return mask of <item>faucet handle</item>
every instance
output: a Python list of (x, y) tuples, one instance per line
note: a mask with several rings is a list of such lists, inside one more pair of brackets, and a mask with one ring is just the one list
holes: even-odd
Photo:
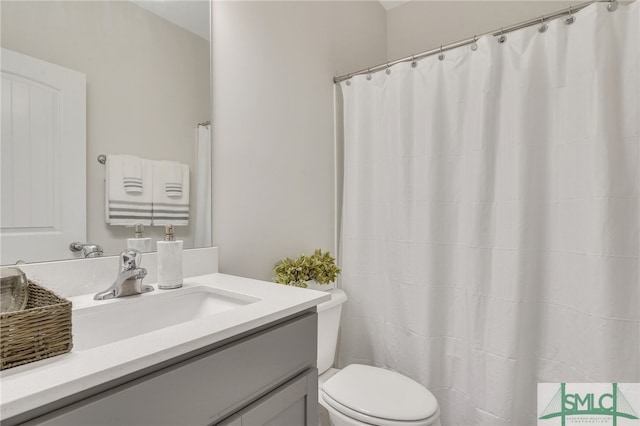
[(127, 271), (139, 268), (139, 265), (141, 261), (141, 254), (138, 250), (132, 249), (127, 249), (120, 253), (120, 272)]
[(82, 251), (85, 258), (92, 258), (99, 257), (103, 256), (103, 249), (100, 245), (88, 242), (89, 243), (81, 243), (76, 241), (72, 241), (69, 246), (70, 251), (74, 252), (78, 252)]

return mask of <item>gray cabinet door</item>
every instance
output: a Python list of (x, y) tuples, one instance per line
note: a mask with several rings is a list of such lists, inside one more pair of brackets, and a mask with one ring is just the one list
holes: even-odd
[(316, 425), (318, 420), (317, 407), (318, 402), (317, 385), (317, 369), (313, 368), (288, 382), (256, 402), (238, 414), (224, 422), (220, 426), (306, 426)]

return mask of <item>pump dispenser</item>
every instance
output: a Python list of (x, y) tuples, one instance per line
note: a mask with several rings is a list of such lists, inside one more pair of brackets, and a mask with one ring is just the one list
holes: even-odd
[(183, 240), (175, 240), (173, 225), (166, 225), (164, 241), (157, 241), (158, 289), (173, 289), (182, 287), (183, 283), (182, 264), (182, 260)]
[(135, 231), (134, 238), (127, 238), (127, 248), (137, 250), (143, 253), (152, 251), (152, 242), (151, 238), (143, 238), (144, 226), (141, 224), (136, 224), (134, 228)]

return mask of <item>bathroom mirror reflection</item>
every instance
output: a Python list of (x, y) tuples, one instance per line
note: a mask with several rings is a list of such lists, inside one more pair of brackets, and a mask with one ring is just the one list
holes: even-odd
[[(83, 251), (73, 252), (68, 247), (73, 240), (101, 245), (104, 255), (114, 255), (126, 248), (126, 239), (134, 236), (133, 226), (106, 224), (105, 180), (106, 166), (97, 161), (99, 155), (127, 154), (150, 160), (171, 160), (189, 166), (189, 225), (176, 227), (176, 238), (184, 240), (185, 248), (211, 246), (210, 169), (210, 115), (210, 3), (206, 1), (44, 1), (20, 0), (1, 2), (2, 92), (2, 209), (0, 264), (57, 260), (83, 257)], [(164, 226), (145, 226), (145, 238), (162, 239)], [(74, 226), (80, 230), (66, 234)]]

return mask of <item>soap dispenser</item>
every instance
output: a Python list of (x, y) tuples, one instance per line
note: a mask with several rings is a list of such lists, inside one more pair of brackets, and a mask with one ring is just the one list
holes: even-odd
[(141, 224), (135, 224), (135, 231), (134, 238), (127, 238), (127, 249), (134, 249), (142, 253), (152, 251), (152, 242), (151, 238), (143, 238), (144, 226)]
[(182, 266), (182, 259), (183, 241), (179, 240), (175, 240), (173, 225), (166, 225), (164, 241), (157, 241), (157, 264), (158, 270), (157, 276), (159, 289), (173, 289), (182, 287), (183, 283)]

